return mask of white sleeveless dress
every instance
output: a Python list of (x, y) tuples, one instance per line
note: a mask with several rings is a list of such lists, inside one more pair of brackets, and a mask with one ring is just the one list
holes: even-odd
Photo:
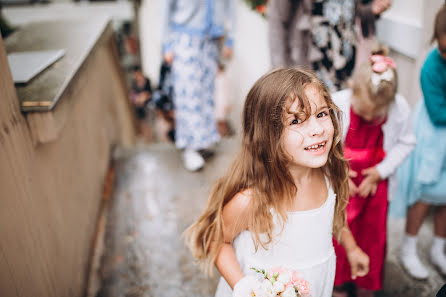
[[(269, 245), (267, 251), (260, 246), (256, 253), (250, 231), (242, 231), (234, 240), (233, 244), (237, 258), (245, 275), (253, 273), (251, 267), (268, 269), (280, 266), (290, 268), (299, 271), (304, 278), (309, 282), (312, 297), (331, 297), (333, 288), (336, 264), (336, 258), (332, 242), (332, 230), (336, 195), (327, 182), (328, 190), (328, 196), (323, 205), (315, 209), (304, 211), (289, 212), (287, 221), (281, 233), (280, 226), (275, 224), (273, 243)], [(232, 290), (223, 277), (221, 277), (214, 297), (232, 297)], [(275, 222), (279, 216), (272, 211)]]

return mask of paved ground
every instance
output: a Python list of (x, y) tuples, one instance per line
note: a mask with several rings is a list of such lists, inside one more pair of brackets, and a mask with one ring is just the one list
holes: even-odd
[[(238, 147), (238, 138), (224, 139), (218, 148), (215, 157), (209, 161), (205, 169), (197, 173), (189, 173), (183, 168), (179, 153), (170, 143), (142, 145), (130, 151), (118, 151), (116, 166), (117, 177), (115, 190), (111, 201), (108, 219), (106, 246), (102, 267), (103, 285), (98, 296), (155, 296), (159, 297), (184, 296), (204, 297), (213, 296), (218, 276), (207, 278), (200, 272), (183, 243), (182, 232), (197, 216), (203, 208), (212, 184), (228, 167)], [(446, 280), (435, 271), (431, 269), (431, 277), (426, 281), (415, 281), (404, 272), (397, 260), (397, 248), (401, 239), (404, 221), (392, 219), (389, 223), (389, 251), (386, 266), (385, 288), (378, 296), (432, 297)], [(427, 250), (431, 240), (431, 222), (427, 222), (421, 232), (422, 241), (420, 250)], [(422, 253), (423, 262), (429, 264), (427, 257)]]

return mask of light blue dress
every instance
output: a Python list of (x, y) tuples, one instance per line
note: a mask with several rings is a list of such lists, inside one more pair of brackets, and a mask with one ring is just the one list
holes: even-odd
[(446, 112), (446, 61), (442, 59), (438, 52), (438, 49), (433, 49), (426, 60), (421, 73), (421, 83), (425, 99), (420, 101), (416, 106), (413, 114), (414, 126), (417, 140), (417, 144), (415, 149), (398, 170), (397, 174), (398, 182), (398, 193), (396, 197), (390, 205), (390, 215), (400, 217), (406, 216), (407, 207), (418, 201), (422, 201), (432, 205), (446, 205), (446, 127), (444, 124), (444, 120)]

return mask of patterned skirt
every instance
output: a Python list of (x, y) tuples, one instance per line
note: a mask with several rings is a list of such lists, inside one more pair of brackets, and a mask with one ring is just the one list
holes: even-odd
[(312, 38), (313, 46), (309, 55), (312, 62), (312, 66), (317, 75), (325, 84), (331, 92), (346, 88), (348, 78), (352, 75), (355, 65), (357, 37), (355, 30), (355, 0), (314, 0), (313, 5), (311, 22), (312, 24)]
[(177, 149), (187, 148), (196, 150), (208, 148), (212, 145), (220, 140), (216, 125), (214, 105), (214, 87), (217, 68), (218, 48), (217, 40), (213, 39), (176, 32), (170, 38), (173, 46), (174, 60), (172, 66), (172, 74), (173, 78), (176, 132), (175, 136)]

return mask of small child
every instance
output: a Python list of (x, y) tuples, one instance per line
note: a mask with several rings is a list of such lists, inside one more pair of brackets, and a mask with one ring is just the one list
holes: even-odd
[(429, 275), (429, 271), (420, 260), (417, 254), (417, 236), (421, 226), (431, 207), (435, 207), (434, 222), (434, 236), (430, 250), (430, 260), (438, 269), (441, 274), (446, 275), (446, 256), (444, 252), (446, 239), (446, 4), (444, 4), (436, 14), (433, 40), (437, 41), (437, 46), (429, 52), (421, 71), (420, 80), (424, 98), (418, 102), (414, 110), (413, 119), (418, 144), (414, 151), (398, 172), (399, 188), (397, 197), (391, 206), (391, 213), (403, 216), (407, 213), (404, 239), (401, 248), (401, 262), (409, 274), (416, 279), (426, 279)]
[(132, 84), (131, 89), (130, 100), (133, 104), (136, 116), (138, 120), (138, 128), (139, 132), (143, 137), (146, 141), (150, 141), (152, 134), (152, 130), (148, 121), (148, 104), (152, 97), (152, 90), (150, 80), (146, 77), (144, 75), (141, 68), (138, 66), (132, 66)]
[[(387, 50), (380, 46), (369, 59), (360, 66), (353, 76), (352, 81), (352, 89), (347, 89), (333, 94), (333, 99), (343, 112), (344, 116), (344, 155), (349, 160), (350, 168), (349, 176), (350, 200), (347, 206), (347, 223), (360, 248), (365, 251), (370, 258), (370, 271), (366, 277), (355, 279), (351, 279), (348, 257), (342, 247), (335, 243), (337, 262), (335, 285), (340, 286), (349, 282), (354, 282), (357, 286), (357, 296), (373, 296), (373, 292), (382, 289), (384, 263), (386, 252), (386, 230), (388, 198), (393, 195), (396, 183), (393, 173), (414, 148), (415, 144), (415, 136), (411, 128), (410, 115), (410, 108), (403, 96), (397, 94), (397, 75), (394, 61), (385, 55)], [(336, 287), (334, 296), (346, 296), (346, 292), (340, 287)]]
[(332, 242), (333, 235), (340, 239), (349, 256), (353, 278), (366, 275), (368, 271), (368, 257), (356, 244), (345, 222), (345, 208), (348, 201), (348, 187), (347, 164), (342, 154), (340, 113), (322, 82), (311, 72), (298, 69), (277, 69), (261, 77), (248, 93), (244, 106), (241, 150), (228, 173), (216, 183), (203, 214), (186, 232), (187, 243), (196, 258), (210, 265), (214, 263), (222, 276), (215, 297), (229, 297), (234, 292), (245, 290), (251, 267), (269, 269), (280, 266), (298, 271), (309, 282), (312, 297), (330, 297), (332, 293), (336, 259)]

